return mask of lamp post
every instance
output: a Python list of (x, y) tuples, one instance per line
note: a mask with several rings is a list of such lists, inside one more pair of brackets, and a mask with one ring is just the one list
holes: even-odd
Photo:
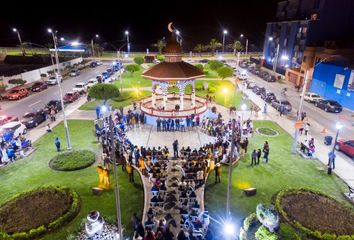
[(222, 48), (223, 54), (224, 56), (225, 48), (225, 37), (228, 33), (228, 31), (227, 30), (223, 30), (223, 41)]
[(56, 32), (58, 31), (54, 31), (50, 28), (48, 28), (48, 33), (51, 33), (53, 40), (55, 53), (56, 65), (56, 79), (58, 84), (60, 99), (62, 109), (63, 113), (63, 117), (65, 132), (66, 139), (67, 145), (67, 150), (71, 150), (72, 149), (70, 139), (68, 126), (65, 112), (65, 108), (64, 104), (62, 91), (61, 84), (61, 79), (59, 79), (60, 68), (59, 67), (59, 62), (57, 46), (57, 39)]
[[(301, 115), (303, 107), (304, 98), (304, 94), (305, 94), (309, 76), (309, 70), (306, 70), (304, 77), (304, 82), (301, 95), (299, 107), (297, 117), (297, 121), (300, 121), (301, 119)], [(295, 155), (296, 153), (296, 149), (297, 145), (298, 137), (299, 132), (297, 128), (295, 128), (294, 139), (294, 141), (292, 147), (292, 151)], [(331, 58), (339, 56), (340, 55), (332, 55), (330, 56), (325, 58), (315, 64), (313, 68), (315, 69), (316, 65), (317, 66), (328, 59)]]
[(247, 105), (246, 104), (242, 104), (241, 107), (242, 112), (241, 121), (241, 127), (243, 123), (243, 121), (244, 112), (247, 108)]
[(14, 28), (13, 29), (12, 28), (13, 32), (17, 33), (18, 38), (22, 52), (23, 55), (25, 55), (25, 52), (22, 41), (21, 36), (18, 29)]
[[(94, 57), (94, 40), (93, 42), (94, 38), (92, 38), (91, 41), (92, 57)], [(96, 33), (95, 38), (98, 39), (99, 37), (98, 33), (97, 35)]]
[(128, 55), (130, 52), (130, 46), (129, 35), (129, 31), (127, 30), (126, 29), (125, 33), (127, 41), (127, 49)]
[[(247, 55), (248, 51), (248, 38), (246, 38), (246, 42), (245, 51), (245, 55)], [(244, 34), (240, 34), (240, 37), (243, 38), (244, 36)]]

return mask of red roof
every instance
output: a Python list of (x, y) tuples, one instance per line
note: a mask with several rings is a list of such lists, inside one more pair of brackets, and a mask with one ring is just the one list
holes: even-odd
[(180, 62), (162, 62), (143, 72), (142, 76), (149, 79), (156, 80), (188, 80), (203, 77), (204, 73), (198, 68), (188, 63), (182, 61)]

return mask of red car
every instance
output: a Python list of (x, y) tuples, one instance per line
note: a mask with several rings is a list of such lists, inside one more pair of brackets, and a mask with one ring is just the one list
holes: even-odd
[(81, 95), (77, 92), (68, 92), (68, 94), (67, 92), (63, 98), (64, 102), (69, 103), (73, 102), (79, 98), (80, 96)]
[(33, 92), (39, 92), (48, 88), (48, 86), (45, 82), (41, 81), (36, 81), (38, 82), (34, 82), (32, 86), (28, 89), (31, 90)]
[(9, 100), (18, 100), (24, 97), (27, 97), (29, 93), (27, 89), (22, 87), (16, 87), (12, 89), (9, 92), (4, 95), (5, 98)]
[(350, 157), (351, 157), (354, 162), (354, 140), (349, 140), (347, 141), (343, 140), (339, 140), (336, 145), (335, 147), (337, 151), (341, 151), (346, 154)]

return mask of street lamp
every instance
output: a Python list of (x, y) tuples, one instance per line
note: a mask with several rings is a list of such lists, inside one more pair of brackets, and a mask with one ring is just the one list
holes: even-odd
[(224, 55), (225, 47), (225, 37), (228, 33), (229, 32), (225, 29), (224, 31), (223, 29), (223, 44), (222, 45), (223, 53)]
[(61, 84), (61, 79), (59, 79), (60, 70), (59, 66), (59, 62), (57, 46), (57, 37), (56, 35), (57, 31), (53, 31), (50, 27), (46, 30), (52, 35), (53, 39), (55, 53), (56, 65), (56, 78), (58, 85), (60, 98), (62, 110), (63, 110), (63, 116), (65, 132), (66, 139), (67, 145), (67, 150), (71, 150), (72, 149), (70, 139), (68, 126), (65, 112), (65, 108), (64, 104), (62, 91)]
[[(309, 70), (306, 70), (305, 73), (304, 78), (304, 82), (301, 95), (299, 107), (297, 117), (297, 121), (301, 121), (301, 115), (303, 107), (304, 97), (306, 90), (307, 84), (308, 82)], [(294, 139), (292, 150), (293, 153), (296, 154), (296, 149), (297, 145), (298, 137), (299, 132), (297, 128), (295, 128)], [(313, 69), (314, 69), (320, 64), (330, 58), (336, 57), (341, 55), (332, 55), (330, 56), (325, 58), (320, 61), (314, 65)], [(278, 45), (279, 47), (279, 44)]]
[(246, 111), (247, 107), (247, 105), (246, 104), (242, 104), (241, 107), (242, 112), (241, 123), (242, 126), (243, 120), (244, 111)]
[(129, 31), (127, 30), (126, 29), (125, 34), (127, 38), (127, 51), (129, 55), (130, 50), (130, 46), (129, 35)]
[[(94, 40), (93, 42), (94, 38), (92, 38), (91, 41), (92, 57), (94, 57)], [(99, 37), (98, 33), (97, 35), (96, 33), (95, 38), (98, 39)]]
[(19, 32), (20, 31), (15, 28), (11, 29), (13, 30), (13, 32), (17, 33), (17, 34), (19, 41), (23, 56), (24, 54), (25, 56), (25, 52), (22, 41), (22, 40)]
[[(245, 51), (245, 55), (247, 55), (248, 51), (248, 38), (246, 38), (246, 42)], [(243, 38), (244, 36), (244, 34), (240, 34), (240, 37)]]
[(65, 41), (65, 38), (63, 37), (60, 38), (61, 41)]

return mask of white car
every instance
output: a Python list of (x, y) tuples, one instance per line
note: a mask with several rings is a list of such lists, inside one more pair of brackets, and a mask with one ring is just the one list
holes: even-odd
[(75, 91), (80, 93), (80, 94), (84, 92), (86, 88), (86, 84), (82, 82), (79, 82), (78, 84), (77, 82), (72, 90), (72, 91), (76, 92)]
[[(44, 82), (46, 82), (46, 84), (50, 85), (54, 85), (58, 84), (58, 82), (56, 76), (52, 76)], [(60, 81), (61, 83), (63, 80), (61, 74), (60, 76), (59, 74), (58, 78)]]
[(25, 125), (19, 121), (15, 121), (7, 123), (2, 126), (1, 127), (1, 131), (2, 133), (7, 132), (13, 132), (13, 138), (17, 138), (20, 134), (25, 134), (27, 133), (27, 129)]
[[(314, 103), (318, 101), (323, 100), (323, 98), (318, 95), (318, 94), (310, 92), (306, 92), (304, 95), (304, 100), (310, 102), (310, 103)], [(301, 99), (301, 94), (300, 97)]]
[(98, 82), (99, 81), (95, 78), (92, 78), (88, 80), (86, 84), (86, 85), (88, 88), (93, 86), (97, 84)]
[(80, 70), (76, 69), (74, 69), (70, 71), (69, 76), (71, 77), (75, 77), (80, 75)]
[(243, 81), (247, 80), (247, 74), (245, 70), (241, 70), (243, 71), (240, 71), (237, 77), (241, 80)]
[(102, 61), (98, 61), (96, 62), (97, 66), (99, 66), (103, 64)]

